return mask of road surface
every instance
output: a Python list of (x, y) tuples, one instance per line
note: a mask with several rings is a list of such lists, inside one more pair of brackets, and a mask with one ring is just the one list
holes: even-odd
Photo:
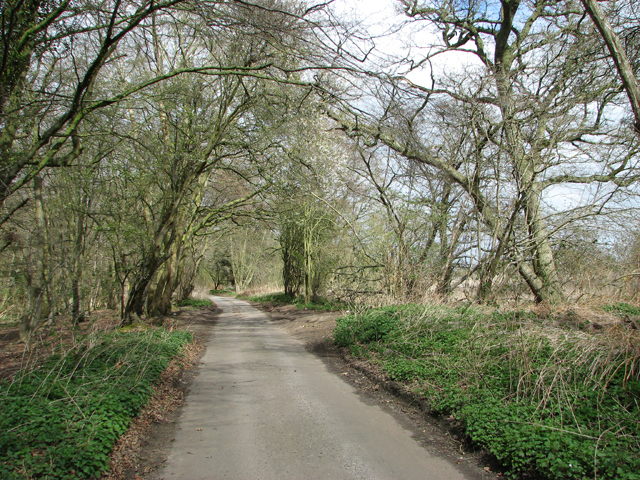
[(395, 419), (379, 407), (363, 403), (353, 387), (338, 376), (328, 371), (321, 360), (305, 350), (302, 344), (268, 321), (267, 316), (247, 303), (233, 298), (211, 297), (223, 311), (208, 343), (179, 422), (178, 429), (162, 476), (167, 480), (200, 480), (223, 479), (256, 480), (316, 479), (329, 480), (373, 479), (467, 480), (463, 473), (446, 460), (434, 456), (421, 447)]

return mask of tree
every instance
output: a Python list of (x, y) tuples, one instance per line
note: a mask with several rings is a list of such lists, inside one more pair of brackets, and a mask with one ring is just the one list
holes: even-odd
[[(353, 104), (341, 113), (328, 108), (329, 113), (350, 136), (365, 136), (367, 143), (381, 142), (408, 159), (436, 168), (464, 190), (487, 230), (478, 248), (491, 252), (484, 261), (481, 290), (489, 289), (498, 263), (505, 257), (516, 266), (538, 302), (561, 300), (563, 295), (554, 258), (552, 232), (549, 228), (550, 210), (544, 200), (544, 192), (562, 185), (601, 185), (612, 194), (634, 182), (634, 153), (638, 142), (617, 134), (608, 115), (609, 107), (618, 94), (617, 86), (596, 61), (599, 49), (589, 47), (593, 42), (577, 14), (562, 3), (539, 1), (524, 4), (516, 0), (506, 0), (501, 2), (402, 2), (406, 15), (418, 22), (424, 22), (441, 33), (442, 43), (430, 45), (431, 53), (423, 58), (407, 58), (405, 71), (380, 76), (374, 92), (379, 102), (378, 111)], [(437, 57), (454, 51), (474, 57), (463, 74), (431, 72), (430, 86), (410, 80)], [(452, 158), (444, 148), (453, 128), (464, 156)], [(601, 156), (595, 138), (605, 139), (611, 149)], [(614, 146), (628, 145), (626, 153)]]
[[(388, 244), (380, 252), (380, 242), (374, 240), (362, 246), (368, 250), (369, 257), (375, 257), (376, 264), (385, 265), (386, 291), (397, 299), (421, 297), (433, 284), (438, 295), (446, 296), (451, 292), (454, 270), (461, 267), (460, 258), (470, 247), (459, 242), (469, 222), (467, 209), (462, 202), (462, 190), (446, 176), (425, 164), (403, 161), (402, 156), (384, 146), (366, 148), (362, 145), (354, 147), (354, 159), (349, 168), (355, 177), (348, 185), (355, 196), (365, 202), (379, 205), (379, 209), (372, 211), (368, 216), (385, 218), (382, 237), (389, 236)], [(362, 231), (368, 227), (363, 224)]]
[(303, 284), (304, 260), (305, 255), (303, 249), (302, 230), (301, 225), (292, 218), (288, 218), (285, 215), (280, 222), (278, 239), (283, 265), (282, 276), (285, 295), (292, 297), (297, 296), (301, 289)]
[(309, 303), (317, 298), (323, 283), (323, 278), (326, 274), (328, 256), (325, 250), (335, 226), (332, 213), (314, 198), (302, 198), (297, 205), (293, 206), (281, 213), (281, 221), (279, 227), (280, 233), (278, 238), (283, 262), (283, 279), (286, 295), (297, 295), (301, 292), (305, 303)]
[(28, 342), (33, 331), (42, 320), (45, 315), (45, 289), (47, 285), (47, 229), (43, 201), (43, 178), (37, 174), (33, 179), (33, 189), (35, 224), (35, 245), (32, 253), (34, 261), (27, 272), (28, 306), (23, 316), (20, 326), (20, 334), (23, 341)]
[[(259, 164), (271, 148), (263, 134), (260, 117), (257, 113), (260, 103), (266, 101), (271, 82), (279, 82), (277, 78), (255, 78), (232, 69), (230, 74), (203, 77), (185, 74), (148, 88), (156, 95), (154, 102), (147, 102), (145, 93), (139, 100), (132, 97), (119, 107), (128, 120), (116, 134), (122, 138), (133, 139), (132, 152), (135, 161), (132, 169), (148, 186), (141, 195), (140, 206), (147, 221), (146, 238), (142, 241), (138, 264), (131, 277), (131, 285), (124, 313), (124, 323), (139, 317), (146, 311), (153, 316), (164, 316), (170, 309), (172, 295), (179, 284), (179, 278), (186, 261), (185, 254), (192, 250), (194, 237), (224, 221), (242, 214), (242, 208), (264, 188), (263, 176), (268, 166)], [(219, 17), (195, 19), (191, 16), (192, 28), (186, 29), (177, 24), (155, 29), (153, 59), (148, 68), (152, 73), (165, 63), (189, 70), (194, 60), (206, 59), (207, 64), (218, 70), (224, 70), (227, 65), (240, 65), (247, 71), (269, 62), (279, 60), (280, 54), (269, 47), (268, 42), (258, 39), (247, 48), (241, 22), (230, 28), (220, 21), (243, 18), (231, 5), (228, 11), (219, 12)], [(172, 29), (180, 29), (180, 34), (169, 37), (180, 40), (181, 49), (159, 41), (159, 36), (172, 34)], [(202, 31), (210, 31), (210, 35), (202, 37)], [(132, 68), (126, 64), (121, 70)]]
[[(177, 5), (181, 0), (130, 2), (101, 2), (100, 8), (92, 8), (88, 5), (74, 7), (69, 0), (46, 2), (38, 0), (8, 0), (3, 2), (1, 11), (2, 25), (0, 48), (0, 116), (2, 127), (0, 134), (0, 202), (4, 202), (8, 197), (38, 175), (41, 170), (47, 167), (67, 165), (82, 152), (82, 144), (77, 134), (78, 126), (90, 112), (107, 106), (143, 86), (139, 85), (126, 92), (119, 92), (110, 98), (94, 98), (94, 87), (104, 66), (116, 53), (121, 42), (155, 13), (164, 11)], [(3, 219), (10, 217), (14, 210), (10, 208)]]
[(599, 4), (596, 0), (581, 0), (587, 12), (591, 18), (605, 43), (616, 68), (628, 97), (635, 119), (635, 123), (634, 127), (637, 134), (640, 135), (640, 86), (637, 76), (637, 66), (635, 70), (630, 61), (622, 42), (609, 21), (607, 16)]

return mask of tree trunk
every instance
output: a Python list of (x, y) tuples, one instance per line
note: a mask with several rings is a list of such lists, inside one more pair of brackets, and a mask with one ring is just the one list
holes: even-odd
[(139, 269), (136, 279), (131, 288), (123, 316), (122, 325), (130, 325), (136, 317), (140, 318), (143, 314), (148, 300), (149, 288), (156, 273), (172, 255), (174, 242), (176, 241), (177, 225), (179, 218), (179, 200), (174, 197), (170, 203), (165, 204), (161, 217), (156, 229), (152, 250), (148, 252)]
[(145, 261), (137, 278), (130, 289), (129, 296), (127, 300), (121, 324), (123, 326), (132, 324), (134, 320), (134, 315), (139, 318), (143, 315), (147, 296), (148, 289), (155, 274), (163, 262), (159, 258), (158, 253), (154, 253)]
[(312, 286), (313, 266), (313, 262), (310, 242), (312, 241), (308, 238), (305, 238), (305, 263), (304, 286), (304, 303), (308, 305), (311, 301), (313, 296)]
[[(512, 159), (513, 169), (521, 194), (524, 198), (523, 206), (528, 230), (528, 239), (533, 258), (533, 271), (528, 273), (524, 278), (538, 302), (545, 301), (555, 303), (561, 301), (563, 296), (560, 288), (560, 284), (552, 250), (550, 245), (548, 232), (542, 216), (540, 205), (540, 192), (536, 177), (538, 169), (538, 158), (539, 152), (526, 152), (523, 147), (525, 143), (515, 114), (516, 108), (510, 76), (510, 70), (513, 60), (510, 47), (497, 48), (494, 73), (498, 92), (507, 145), (507, 151)], [(503, 19), (503, 28), (508, 24), (510, 29), (511, 18)], [(531, 273), (537, 278), (532, 278)]]
[(88, 207), (86, 198), (82, 198), (81, 210), (76, 219), (76, 228), (73, 253), (73, 266), (71, 286), (72, 294), (72, 323), (75, 325), (83, 320), (83, 314), (81, 310), (81, 305), (80, 284), (82, 277), (83, 270), (82, 265), (82, 261), (85, 229), (84, 225), (85, 219), (85, 207)]
[[(544, 221), (541, 217), (539, 201), (539, 195), (534, 187), (531, 193), (531, 197), (527, 199), (526, 208), (530, 238), (533, 244), (532, 248), (534, 257), (533, 266), (535, 274), (541, 281), (542, 288), (531, 288), (539, 302), (559, 303), (563, 298), (553, 252), (549, 240), (548, 232)], [(530, 287), (533, 286), (528, 282)]]
[(148, 306), (148, 314), (153, 317), (163, 317), (169, 315), (171, 312), (171, 299), (173, 291), (174, 278), (175, 254), (164, 263), (164, 264), (162, 273), (159, 278), (150, 303)]
[[(190, 248), (194, 252), (193, 261), (187, 264), (188, 258), (186, 254), (182, 253), (178, 266), (176, 278), (176, 289), (175, 289), (177, 303), (188, 299), (195, 288), (194, 282), (196, 274), (204, 257), (203, 254), (194, 255), (196, 250), (192, 244)], [(202, 251), (206, 250), (206, 246), (201, 250)]]
[(43, 306), (46, 281), (46, 275), (45, 271), (47, 260), (46, 222), (43, 204), (42, 185), (42, 177), (37, 174), (34, 178), (35, 225), (36, 229), (35, 235), (36, 241), (34, 256), (35, 260), (33, 270), (28, 276), (28, 306), (22, 318), (20, 326), (20, 334), (21, 338), (24, 342), (29, 343), (33, 332), (41, 322), (44, 317)]
[(583, 5), (600, 33), (606, 44), (617, 70), (629, 99), (635, 119), (635, 132), (640, 136), (640, 87), (638, 80), (635, 76), (633, 67), (630, 62), (620, 39), (613, 29), (604, 12), (596, 0), (582, 0)]

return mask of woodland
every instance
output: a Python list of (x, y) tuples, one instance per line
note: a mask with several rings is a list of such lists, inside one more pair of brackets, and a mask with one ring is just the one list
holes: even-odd
[(88, 311), (119, 308), (123, 324), (170, 313), (172, 300), (186, 300), (196, 284), (232, 285), (239, 291), (269, 287), (306, 298), (330, 295), (342, 300), (382, 302), (465, 299), (482, 303), (638, 301), (637, 161), (640, 111), (637, 79), (640, 26), (635, 2), (401, 1), (393, 4), (397, 21), (378, 33), (340, 5), (287, 2), (51, 2), (17, 1), (3, 2), (0, 192), (2, 202), (0, 315), (20, 323), (24, 340), (42, 323), (64, 313), (78, 323)]
[[(25, 347), (50, 324), (82, 325), (97, 311), (115, 311), (121, 327), (159, 323), (198, 289), (258, 293), (279, 292), (306, 305), (328, 299), (353, 308), (382, 307), (410, 304), (408, 318), (416, 318), (413, 305), (574, 312), (582, 308), (617, 311), (623, 327), (636, 331), (640, 293), (640, 5), (633, 0), (386, 0), (382, 17), (360, 2), (277, 0), (2, 0), (0, 55), (0, 325), (17, 327)], [(397, 346), (396, 323), (364, 316), (364, 320), (347, 317), (336, 331), (336, 342), (372, 359), (391, 347), (409, 358), (414, 353)], [(640, 374), (639, 338), (627, 336), (606, 351), (616, 351), (591, 370), (611, 379), (623, 364), (622, 390)], [(423, 374), (393, 363), (389, 372), (409, 382)], [(593, 465), (572, 478), (592, 478)], [(462, 325), (460, 338), (474, 337)]]

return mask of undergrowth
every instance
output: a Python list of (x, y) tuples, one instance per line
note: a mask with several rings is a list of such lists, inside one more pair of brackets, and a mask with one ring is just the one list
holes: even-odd
[(177, 307), (201, 307), (212, 306), (213, 302), (208, 299), (202, 299), (188, 298), (177, 303)]
[(640, 332), (618, 324), (597, 334), (586, 333), (576, 328), (562, 328), (540, 321), (528, 313), (489, 313), (471, 309), (454, 309), (442, 306), (408, 306), (367, 310), (339, 319), (334, 334), (335, 344), (350, 348), (351, 353), (381, 364), (391, 378), (406, 383), (429, 403), (434, 414), (453, 415), (473, 441), (489, 450), (508, 469), (507, 476), (521, 478), (536, 475), (554, 479), (640, 479)]
[(209, 290), (209, 294), (214, 295), (235, 295), (235, 289), (226, 287), (225, 288), (213, 289)]
[[(299, 309), (303, 309), (321, 311), (334, 311), (348, 308), (345, 304), (333, 301), (323, 298), (318, 298), (309, 303), (304, 303), (303, 298), (292, 296), (281, 292), (279, 293), (275, 293), (257, 296), (250, 296), (245, 298), (251, 301), (261, 303), (267, 303), (273, 306), (296, 305)], [(237, 298), (242, 298), (241, 296)]]
[(109, 454), (117, 438), (126, 431), (131, 420), (149, 400), (153, 387), (168, 364), (192, 338), (189, 332), (169, 332), (161, 328), (142, 332), (96, 334), (89, 336), (64, 355), (52, 356), (42, 367), (17, 377), (10, 383), (0, 383), (0, 479), (60, 479), (97, 478), (108, 469)]
[(615, 303), (617, 304), (607, 305), (603, 306), (602, 309), (607, 312), (624, 315), (640, 315), (640, 307), (635, 306), (625, 303)]

